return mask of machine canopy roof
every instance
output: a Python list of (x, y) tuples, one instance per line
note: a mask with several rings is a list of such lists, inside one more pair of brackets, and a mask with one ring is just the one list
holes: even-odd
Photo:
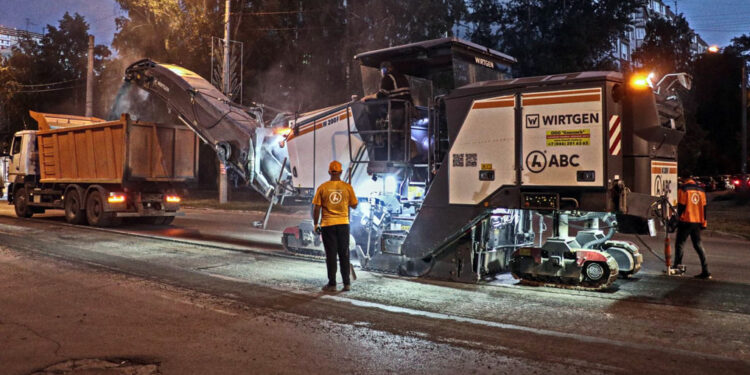
[(516, 59), (508, 55), (480, 45), (454, 37), (443, 38), (425, 41), (371, 51), (358, 54), (354, 57), (364, 66), (378, 68), (383, 61), (390, 61), (398, 71), (404, 74), (419, 77), (428, 77), (432, 72), (452, 69), (455, 57), (459, 57), (464, 60), (500, 71), (507, 71), (511, 64), (515, 63)]

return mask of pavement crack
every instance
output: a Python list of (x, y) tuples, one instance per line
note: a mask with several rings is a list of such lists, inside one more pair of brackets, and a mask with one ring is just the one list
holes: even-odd
[(61, 344), (56, 340), (41, 334), (32, 328), (25, 324), (21, 323), (13, 322), (9, 322), (0, 320), (0, 325), (10, 325), (19, 327), (26, 330), (41, 339), (52, 343), (55, 345), (55, 349), (52, 353), (56, 356), (59, 356), (58, 353), (61, 348)]

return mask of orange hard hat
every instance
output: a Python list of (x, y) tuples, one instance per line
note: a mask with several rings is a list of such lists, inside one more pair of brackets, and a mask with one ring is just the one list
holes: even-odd
[(342, 172), (342, 165), (340, 162), (333, 160), (329, 165), (329, 172)]

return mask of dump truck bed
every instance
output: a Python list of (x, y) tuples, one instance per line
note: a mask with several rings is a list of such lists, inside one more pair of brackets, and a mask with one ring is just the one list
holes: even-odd
[(42, 183), (67, 183), (136, 184), (140, 182), (154, 182), (187, 183), (196, 179), (198, 171), (198, 138), (189, 128), (182, 126), (133, 121), (126, 114), (118, 120), (56, 129), (43, 129), (37, 132), (39, 165)]

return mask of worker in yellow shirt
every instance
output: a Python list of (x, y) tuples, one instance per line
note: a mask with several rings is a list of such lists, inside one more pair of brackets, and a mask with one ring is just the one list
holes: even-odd
[[(338, 256), (344, 286), (342, 291), (349, 291), (351, 283), (350, 278), (350, 265), (349, 242), (350, 231), (349, 222), (349, 208), (356, 209), (358, 201), (351, 185), (341, 180), (342, 166), (338, 161), (332, 161), (329, 166), (330, 180), (319, 186), (313, 199), (314, 208), (313, 217), (313, 223), (317, 232), (321, 233), (326, 255), (326, 263), (328, 275), (328, 284), (323, 287), (324, 291), (336, 291), (336, 261)], [(322, 218), (319, 225), (319, 218)]]

